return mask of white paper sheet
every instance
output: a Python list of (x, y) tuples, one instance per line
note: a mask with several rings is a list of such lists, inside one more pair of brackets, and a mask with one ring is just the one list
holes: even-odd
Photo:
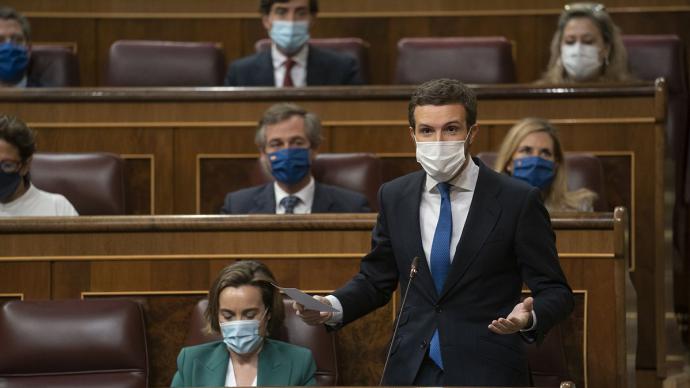
[(277, 288), (305, 307), (305, 309), (323, 312), (340, 312), (331, 306), (318, 301), (311, 296), (303, 292), (296, 288), (284, 288), (273, 284)]

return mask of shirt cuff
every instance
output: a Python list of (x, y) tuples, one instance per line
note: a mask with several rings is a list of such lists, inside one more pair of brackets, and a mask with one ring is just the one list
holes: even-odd
[(334, 326), (338, 325), (342, 322), (343, 316), (343, 310), (342, 305), (338, 299), (338, 298), (332, 295), (328, 295), (324, 297), (330, 302), (332, 307), (339, 311), (338, 312), (334, 312), (329, 320), (324, 323), (329, 326)]
[(532, 331), (536, 329), (537, 323), (537, 318), (536, 314), (534, 310), (532, 310), (531, 313), (532, 315), (533, 323), (531, 327), (527, 329), (522, 329), (519, 331), (523, 332)]

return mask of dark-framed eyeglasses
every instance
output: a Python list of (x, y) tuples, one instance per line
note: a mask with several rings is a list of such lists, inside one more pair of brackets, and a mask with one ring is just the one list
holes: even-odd
[(18, 171), (21, 167), (22, 163), (20, 161), (8, 160), (4, 160), (0, 161), (0, 170), (5, 173), (14, 173)]

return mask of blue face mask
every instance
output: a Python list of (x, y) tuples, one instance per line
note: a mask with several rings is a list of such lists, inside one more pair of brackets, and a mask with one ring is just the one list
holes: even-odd
[(513, 171), (512, 176), (528, 183), (543, 190), (549, 187), (553, 179), (555, 174), (554, 170), (555, 164), (553, 161), (534, 156), (514, 160)]
[(15, 193), (21, 182), (21, 176), (18, 172), (8, 173), (0, 170), (0, 201), (5, 201)]
[(24, 77), (29, 61), (28, 49), (22, 45), (18, 45), (8, 42), (6, 43), (0, 44), (0, 81), (1, 81), (7, 84), (15, 84), (20, 81)]
[(252, 319), (253, 320), (243, 320), (224, 322), (220, 323), (220, 326), (224, 342), (228, 348), (237, 354), (243, 355), (252, 353), (257, 350), (263, 341), (263, 337), (259, 333), (259, 329), (261, 321)]
[(290, 21), (273, 21), (269, 33), (272, 40), (278, 46), (287, 54), (292, 54), (298, 51), (310, 38), (309, 31), (309, 22), (305, 21), (292, 22)]
[(268, 159), (271, 165), (272, 174), (277, 181), (290, 185), (300, 182), (309, 172), (311, 164), (310, 155), (310, 150), (307, 148), (287, 148), (268, 154)]

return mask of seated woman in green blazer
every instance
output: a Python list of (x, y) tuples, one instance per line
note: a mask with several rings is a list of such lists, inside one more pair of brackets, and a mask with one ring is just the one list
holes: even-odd
[(272, 332), (277, 332), (284, 318), (282, 297), (276, 288), (270, 284), (276, 282), (272, 273), (264, 264), (254, 261), (241, 261), (224, 268), (214, 282), (209, 292), (205, 316), (209, 331), (222, 334), (224, 340), (183, 348), (177, 359), (177, 371), (173, 378), (172, 387), (194, 386), (290, 386), (315, 385), (314, 375), (316, 366), (310, 350), (266, 337)]

